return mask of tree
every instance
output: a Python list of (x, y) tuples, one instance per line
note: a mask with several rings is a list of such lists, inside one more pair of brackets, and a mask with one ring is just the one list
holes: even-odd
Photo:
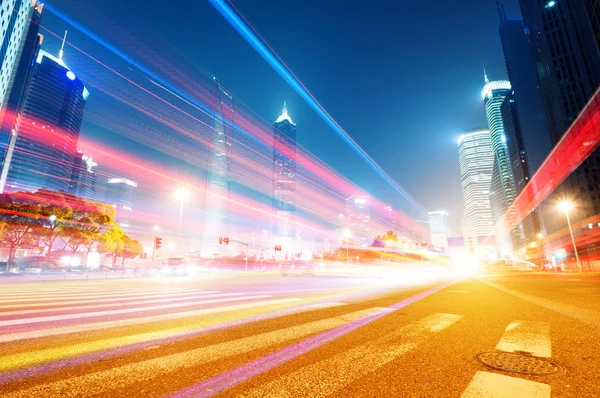
[(28, 246), (32, 246), (35, 242), (35, 237), (32, 232), (39, 227), (40, 213), (39, 204), (35, 201), (30, 193), (19, 192), (12, 194), (4, 194), (0, 195), (0, 245), (9, 249), (7, 268), (12, 266), (17, 249)]
[(118, 253), (122, 252), (124, 244), (122, 238), (125, 234), (117, 225), (113, 225), (105, 231), (99, 238), (98, 252), (112, 255), (113, 260), (111, 265), (115, 266)]
[(121, 249), (117, 251), (117, 255), (122, 258), (122, 265), (124, 265), (126, 259), (132, 259), (141, 254), (143, 249), (141, 243), (133, 239), (126, 235), (124, 235), (120, 238), (123, 244)]
[(394, 231), (390, 230), (389, 230), (383, 235), (378, 235), (374, 238), (373, 245), (371, 246), (378, 247), (384, 247), (390, 244), (391, 243), (397, 243), (399, 240), (397, 235)]
[(45, 257), (46, 264), (49, 258), (55, 241), (62, 234), (65, 227), (67, 227), (72, 215), (72, 209), (66, 198), (64, 193), (41, 189), (33, 194), (33, 198), (39, 203), (39, 212), (40, 220), (34, 233), (39, 236), (41, 242), (47, 247), (47, 251)]

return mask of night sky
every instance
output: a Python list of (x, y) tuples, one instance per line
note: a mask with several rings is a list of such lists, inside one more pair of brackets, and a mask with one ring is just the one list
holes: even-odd
[[(482, 60), (486, 66), (490, 79), (505, 79), (506, 75), (498, 33), (498, 16), (495, 0), (430, 1), (264, 0), (233, 0), (234, 4), (343, 127), (375, 160), (427, 210), (447, 210), (450, 214), (451, 235), (461, 235), (462, 202), (456, 141), (461, 132), (486, 125), (480, 92), (483, 85)], [(296, 124), (299, 144), (382, 201), (400, 209), (410, 210), (408, 204), (349, 149), (233, 29), (207, 1), (169, 2), (154, 0), (105, 0), (93, 2), (78, 0), (55, 0), (47, 2), (123, 52), (133, 55), (139, 63), (168, 76), (169, 70), (161, 70), (160, 59), (145, 57), (140, 42), (197, 76), (216, 76), (232, 90), (236, 98), (265, 119), (272, 121), (279, 115), (284, 99)], [(58, 34), (69, 28), (69, 41), (120, 72), (127, 71), (128, 65), (53, 14), (47, 11), (43, 26)], [(152, 161), (157, 161), (160, 154), (120, 135), (118, 129), (106, 131), (85, 123), (82, 135), (143, 154)], [(61, 41), (48, 35), (43, 48), (56, 53)], [(516, 1), (505, 0), (509, 18), (519, 18)], [(90, 60), (72, 60), (81, 71), (82, 78), (96, 70), (83, 65)], [(102, 106), (92, 93), (86, 112)], [(417, 220), (424, 217), (410, 211)]]

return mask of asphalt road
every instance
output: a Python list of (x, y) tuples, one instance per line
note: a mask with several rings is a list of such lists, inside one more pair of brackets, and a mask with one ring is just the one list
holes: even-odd
[[(213, 396), (234, 397), (540, 397), (600, 397), (600, 274), (502, 274), (459, 278), (449, 273), (438, 274), (409, 271), (386, 277), (281, 277), (276, 274), (209, 275), (194, 279), (177, 278), (16, 282), (0, 285), (0, 395), (8, 397), (163, 397)], [(480, 363), (473, 357), (480, 352), (482, 361), (513, 370), (505, 372)], [(525, 374), (513, 371), (518, 369), (544, 374)]]

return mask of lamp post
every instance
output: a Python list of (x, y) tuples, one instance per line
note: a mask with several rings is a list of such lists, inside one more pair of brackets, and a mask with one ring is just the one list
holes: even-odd
[(185, 200), (187, 200), (189, 196), (189, 192), (186, 188), (182, 187), (181, 187), (176, 190), (175, 194), (176, 198), (180, 201), (180, 209), (178, 227), (178, 231), (177, 235), (180, 236), (181, 234), (181, 228), (183, 212), (183, 207)]
[(350, 231), (347, 229), (345, 229), (344, 232), (344, 234), (346, 242), (346, 246), (347, 262), (347, 267), (349, 267), (349, 244), (348, 239), (350, 235)]
[(566, 217), (571, 238), (573, 246), (576, 259), (577, 265), (579, 272), (582, 272), (582, 267), (579, 258), (574, 237), (571, 225), (569, 216), (569, 212), (573, 207), (573, 206), (572, 202), (567, 201), (563, 201), (558, 204), (560, 210), (564, 211)]

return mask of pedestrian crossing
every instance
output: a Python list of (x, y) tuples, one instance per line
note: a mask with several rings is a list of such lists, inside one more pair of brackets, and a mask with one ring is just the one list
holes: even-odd
[[(1, 397), (118, 396), (119, 391), (193, 369), (231, 360), (234, 368), (196, 380), (207, 389), (190, 386), (165, 392), (175, 397), (226, 395), (229, 388), (239, 386), (235, 375), (243, 371), (245, 365), (238, 364), (239, 358), (254, 358), (255, 353), (271, 353), (255, 361), (273, 361), (274, 368), (299, 357), (278, 354), (298, 351), (298, 347), (312, 339), (323, 338), (322, 345), (330, 341), (327, 336), (340, 336), (360, 328), (376, 327), (372, 323), (397, 311), (395, 306), (358, 308), (347, 303), (253, 292), (190, 289), (182, 287), (159, 289), (151, 286), (126, 288), (96, 287), (91, 290), (48, 288), (29, 293), (3, 291), (0, 297), (0, 392)], [(374, 338), (336, 351), (258, 384), (251, 383), (239, 397), (326, 397), (343, 390), (425, 345), (431, 340), (460, 325), (468, 315), (434, 312), (397, 325)], [(145, 355), (141, 359), (119, 362), (115, 365), (91, 366), (89, 371), (64, 372), (54, 379), (22, 384), (26, 377), (42, 378), (47, 372), (74, 368), (96, 362), (106, 354), (114, 357), (191, 338), (198, 335), (250, 322), (329, 309), (315, 318), (295, 317), (291, 323), (277, 323), (275, 328), (267, 330), (258, 329), (247, 335), (233, 335), (229, 338), (199, 346), (186, 346), (185, 350)], [(481, 365), (465, 386), (461, 398), (489, 397), (494, 398), (551, 398), (551, 385), (488, 369)], [(526, 353), (537, 357), (552, 358), (550, 323), (515, 319), (498, 331), (498, 344), (486, 348), (492, 351)]]

